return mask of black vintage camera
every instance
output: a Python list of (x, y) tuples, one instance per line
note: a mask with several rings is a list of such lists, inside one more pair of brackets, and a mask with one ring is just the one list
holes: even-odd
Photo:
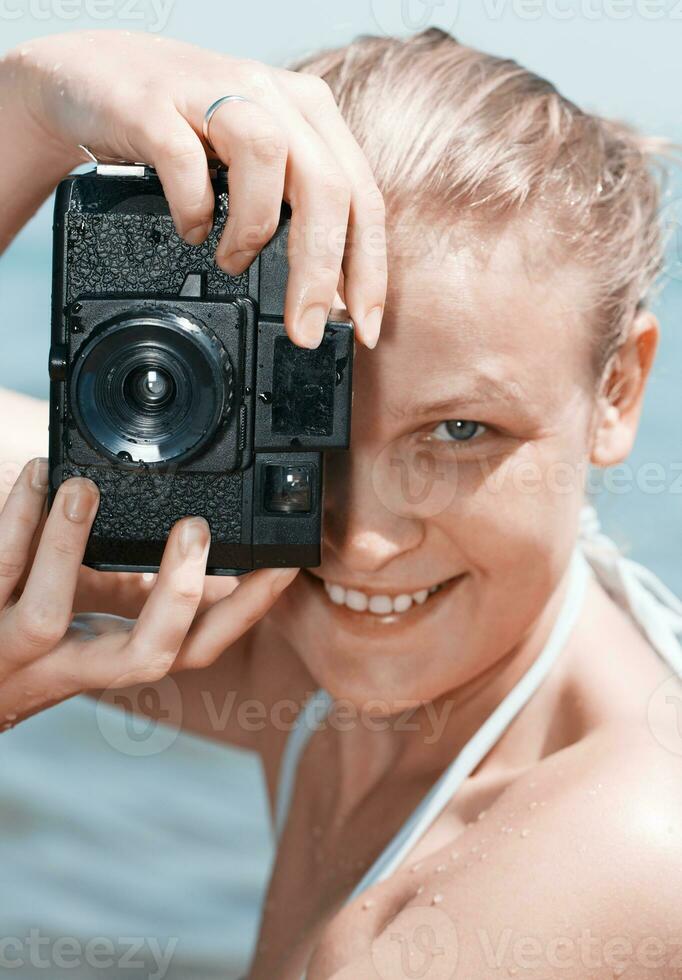
[(289, 342), (282, 323), (287, 272), (286, 250), (290, 213), (284, 204), (277, 233), (244, 274), (230, 278), (215, 265), (214, 254), (229, 208), (226, 171), (219, 170), (212, 176), (217, 201), (213, 232), (203, 245), (193, 248), (177, 236), (159, 180), (152, 170), (138, 166), (99, 166), (95, 172), (66, 179), (58, 188), (55, 205), (50, 426), (51, 500), (59, 484), (71, 476), (87, 476), (99, 486), (102, 498), (84, 559), (87, 565), (106, 570), (154, 571), (173, 522), (186, 515), (203, 515), (211, 526), (208, 573), (233, 574), (264, 566), (316, 566), (320, 559), (324, 451), (346, 449), (349, 443), (353, 346), (352, 324), (342, 320), (328, 322), (320, 348), (306, 351)]

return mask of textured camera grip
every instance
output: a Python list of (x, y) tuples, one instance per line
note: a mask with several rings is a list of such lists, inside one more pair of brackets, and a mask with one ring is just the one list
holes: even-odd
[(95, 214), (80, 212), (76, 201), (67, 216), (67, 264), (69, 271), (66, 299), (67, 304), (83, 294), (101, 295), (123, 293), (146, 295), (161, 293), (178, 295), (187, 273), (202, 271), (206, 272), (207, 293), (223, 296), (227, 293), (248, 295), (248, 271), (236, 277), (229, 276), (216, 266), (214, 256), (227, 215), (227, 194), (219, 196), (213, 228), (207, 240), (200, 246), (190, 246), (176, 234), (171, 216), (163, 214), (112, 212)]

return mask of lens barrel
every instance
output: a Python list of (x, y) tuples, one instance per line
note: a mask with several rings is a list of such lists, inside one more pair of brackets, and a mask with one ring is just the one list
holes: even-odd
[(196, 454), (212, 440), (218, 427), (229, 415), (233, 397), (233, 370), (225, 348), (207, 327), (182, 315), (163, 310), (133, 312), (99, 326), (79, 351), (72, 373), (70, 391), (71, 407), (79, 427), (92, 447), (118, 461), (152, 464), (179, 462)]

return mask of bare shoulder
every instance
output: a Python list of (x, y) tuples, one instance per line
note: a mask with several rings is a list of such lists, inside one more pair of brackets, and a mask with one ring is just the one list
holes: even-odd
[[(618, 977), (682, 977), (682, 877), (677, 873), (682, 861), (682, 756), (658, 740), (648, 727), (618, 723), (603, 727), (549, 758), (511, 783), (480, 820), (468, 826), (451, 847), (441, 849), (422, 862), (417, 872), (408, 867), (341, 912), (329, 931), (329, 945), (320, 947), (320, 961), (326, 972), (309, 973), (311, 980), (329, 976), (336, 980), (403, 979), (401, 955), (435, 955), (438, 949), (453, 965), (453, 971), (433, 976), (492, 978), (507, 976), (536, 979), (551, 976), (597, 980)], [(344, 958), (343, 947), (358, 952), (352, 965)], [(677, 737), (682, 754), (682, 732)]]

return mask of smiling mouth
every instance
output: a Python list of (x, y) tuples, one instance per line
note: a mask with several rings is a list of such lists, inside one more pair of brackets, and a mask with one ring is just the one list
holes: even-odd
[(430, 602), (433, 597), (464, 577), (460, 575), (447, 579), (440, 583), (411, 592), (405, 592), (395, 595), (367, 592), (352, 588), (347, 588), (339, 584), (328, 581), (311, 574), (312, 578), (323, 588), (330, 602), (337, 606), (346, 608), (356, 613), (365, 614), (376, 617), (402, 615), (416, 606), (422, 606)]

